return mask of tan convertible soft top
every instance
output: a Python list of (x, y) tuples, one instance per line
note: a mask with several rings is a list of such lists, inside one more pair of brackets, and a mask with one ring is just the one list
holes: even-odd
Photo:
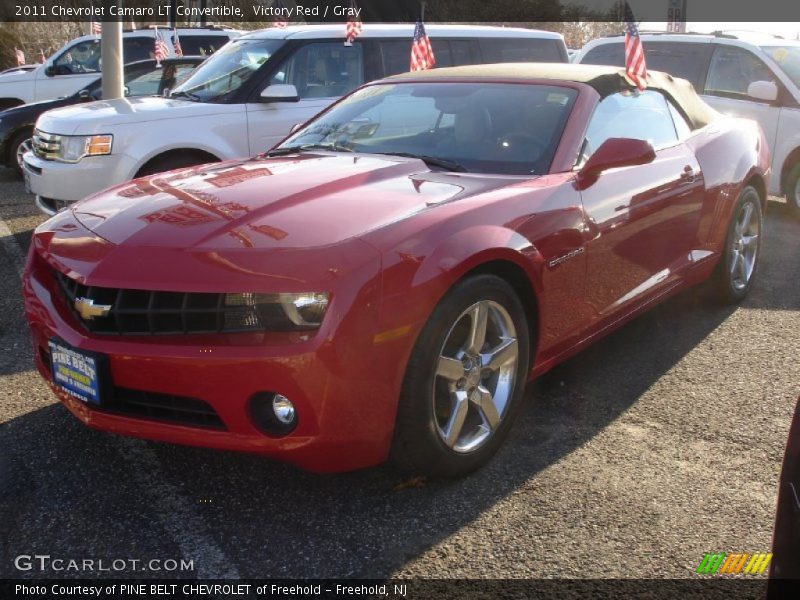
[[(489, 81), (521, 81), (549, 79), (584, 83), (594, 88), (602, 97), (627, 89), (635, 89), (635, 85), (626, 78), (624, 69), (606, 66), (559, 63), (508, 63), (504, 64), (488, 64), (434, 69), (426, 71), (406, 73), (390, 77), (382, 81), (409, 80), (452, 80), (462, 78), (480, 78)], [(647, 82), (649, 88), (661, 90), (673, 99), (688, 119), (692, 128), (697, 129), (706, 125), (720, 115), (698, 96), (690, 82), (658, 71), (648, 71)]]

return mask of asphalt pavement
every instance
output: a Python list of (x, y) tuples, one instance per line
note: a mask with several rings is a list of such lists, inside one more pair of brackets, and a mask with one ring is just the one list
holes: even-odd
[[(570, 577), (691, 578), (705, 552), (761, 552), (770, 550), (778, 475), (794, 404), (800, 392), (800, 221), (791, 220), (783, 200), (769, 201), (762, 261), (754, 292), (737, 308), (710, 305), (696, 289), (679, 294), (531, 384), (528, 400), (506, 444), (486, 468), (460, 481), (409, 481), (387, 466), (341, 475), (314, 475), (258, 457), (128, 439), (87, 429), (57, 402), (35, 371), (21, 302), (18, 258), (42, 218), (12, 172), (0, 169), (0, 456), (0, 578), (104, 576), (154, 577), (168, 574), (147, 567), (150, 560), (190, 560), (194, 569), (168, 573), (179, 577)], [(142, 560), (135, 566), (104, 574), (30, 567), (16, 557), (36, 554), (65, 559)]]

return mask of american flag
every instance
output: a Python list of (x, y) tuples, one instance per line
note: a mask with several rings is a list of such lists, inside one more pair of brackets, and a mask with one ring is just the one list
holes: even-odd
[(358, 9), (355, 0), (351, 0), (350, 5), (351, 13), (348, 18), (346, 26), (346, 45), (351, 45), (352, 43), (360, 33), (362, 29), (362, 23), (359, 16), (355, 14)]
[(435, 65), (435, 59), (431, 44), (421, 20), (418, 20), (415, 27), (411, 51), (410, 71), (418, 71), (430, 69)]
[(101, 35), (102, 31), (102, 27), (101, 23), (96, 21), (92, 20), (90, 24), (90, 28), (91, 34)]
[(276, 27), (281, 28), (285, 28), (288, 26), (288, 22), (284, 18), (285, 6), (282, 0), (278, 0), (274, 4), (274, 9), (275, 19), (274, 23)]
[(174, 52), (177, 57), (183, 57), (183, 53), (178, 34), (176, 27), (173, 31), (173, 39), (172, 37)]
[(169, 53), (167, 45), (158, 29), (156, 27), (155, 31), (154, 48), (154, 59), (156, 60), (156, 64), (160, 66), (160, 62), (168, 57)]
[(46, 58), (44, 53), (42, 49), (40, 48), (39, 62), (42, 64), (45, 62)]
[(23, 51), (15, 47), (14, 49), (15, 57), (18, 66), (23, 66), (25, 63), (25, 57)]
[(644, 90), (647, 86), (646, 80), (647, 74), (644, 51), (639, 33), (630, 5), (626, 1), (624, 10), (625, 26), (625, 36), (624, 41), (626, 74), (637, 87), (640, 90)]

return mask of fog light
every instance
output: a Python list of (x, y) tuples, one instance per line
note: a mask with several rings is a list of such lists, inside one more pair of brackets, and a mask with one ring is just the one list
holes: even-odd
[(288, 398), (280, 394), (275, 394), (272, 401), (272, 406), (273, 412), (277, 420), (285, 425), (289, 425), (293, 423), (295, 419), (295, 408)]
[(272, 392), (259, 392), (252, 396), (249, 403), (249, 410), (251, 418), (256, 427), (268, 435), (279, 436), (287, 435), (296, 427), (298, 420), (297, 412), (292, 402), (286, 397), (280, 394)]

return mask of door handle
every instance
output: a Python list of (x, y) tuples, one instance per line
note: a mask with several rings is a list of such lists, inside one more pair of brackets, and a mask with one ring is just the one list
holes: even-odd
[(690, 165), (686, 165), (684, 168), (682, 173), (680, 177), (681, 182), (690, 184), (695, 182), (696, 178), (696, 173)]

